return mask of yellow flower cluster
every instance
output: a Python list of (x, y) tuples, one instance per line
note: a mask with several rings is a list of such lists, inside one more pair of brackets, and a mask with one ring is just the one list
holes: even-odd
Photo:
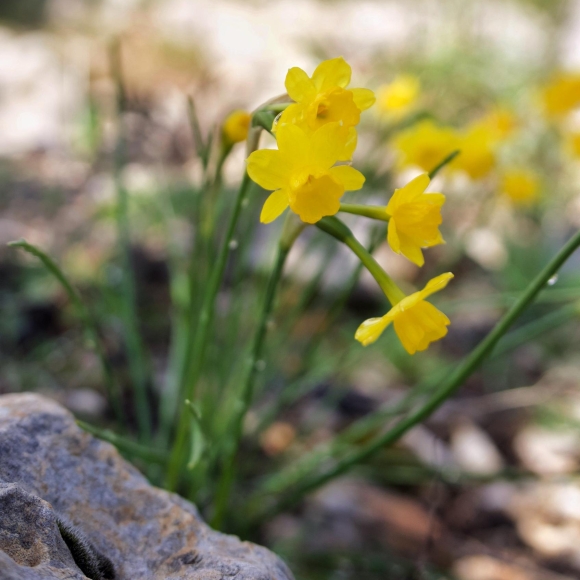
[[(272, 191), (264, 203), (260, 218), (263, 223), (272, 222), (288, 208), (299, 216), (304, 223), (313, 224), (327, 216), (333, 216), (341, 210), (341, 199), (344, 193), (361, 189), (366, 179), (360, 172), (343, 162), (351, 159), (357, 142), (356, 128), (362, 112), (374, 104), (376, 98), (371, 90), (362, 88), (350, 88), (351, 68), (341, 57), (322, 62), (310, 77), (297, 67), (289, 69), (285, 83), (288, 95), (294, 102), (286, 107), (272, 129), (278, 148), (253, 151), (247, 159), (247, 172), (251, 179), (266, 190)], [(439, 193), (424, 193), (431, 180), (426, 173), (395, 191), (387, 206), (377, 211), (389, 222), (387, 240), (392, 249), (421, 267), (425, 261), (421, 250), (444, 242), (438, 228), (441, 223), (441, 209), (446, 197)], [(405, 349), (411, 354), (425, 349), (432, 342), (446, 336), (449, 319), (425, 300), (429, 295), (443, 288), (453, 276), (449, 273), (432, 280), (422, 291), (406, 296), (398, 289), (389, 295), (392, 307), (383, 318), (366, 320), (354, 336), (364, 345), (374, 342), (391, 322)], [(430, 171), (457, 146), (453, 131), (424, 123), (417, 126), (420, 136), (404, 135), (402, 145), (410, 161)], [(413, 105), (419, 89), (410, 79), (401, 78), (381, 94), (382, 106), (401, 113)]]
[(554, 120), (559, 119), (580, 107), (580, 74), (571, 72), (560, 72), (555, 74), (543, 89), (542, 96), (544, 111), (547, 117)]
[(295, 102), (286, 108), (275, 127), (275, 133), (278, 150), (261, 150), (252, 153), (248, 159), (247, 170), (251, 178), (266, 190), (274, 190), (264, 205), (261, 216), (262, 223), (269, 223), (278, 217), (288, 207), (307, 223), (315, 223), (323, 217), (334, 215), (340, 210), (340, 199), (345, 192), (360, 189), (364, 182), (364, 176), (352, 167), (345, 165), (334, 166), (337, 162), (351, 159), (357, 139), (355, 126), (359, 123), (361, 112), (373, 105), (375, 98), (373, 92), (362, 88), (349, 89), (351, 68), (342, 57), (321, 62), (310, 78), (302, 69), (295, 67), (288, 71), (285, 83), (288, 94)]
[(481, 119), (469, 125), (465, 129), (458, 131), (450, 127), (441, 126), (430, 120), (421, 121), (403, 132), (394, 140), (394, 147), (399, 151), (399, 163), (400, 167), (417, 166), (426, 171), (430, 170), (454, 151), (461, 152), (449, 166), (449, 170), (465, 172), (471, 179), (481, 179), (497, 166), (497, 151), (500, 144), (514, 130), (516, 123), (512, 115), (507, 111), (499, 109), (493, 111)]

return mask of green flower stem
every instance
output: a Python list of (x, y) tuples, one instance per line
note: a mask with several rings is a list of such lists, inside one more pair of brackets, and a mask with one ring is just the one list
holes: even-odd
[(286, 108), (292, 104), (291, 102), (285, 102), (281, 103), (276, 103), (269, 105), (263, 108), (276, 113), (280, 113), (286, 110)]
[[(351, 204), (341, 203), (339, 211), (352, 214), (388, 222), (390, 218), (385, 206), (370, 206), (359, 204)], [(455, 150), (444, 158), (443, 160), (428, 173), (430, 179), (433, 179), (444, 167), (450, 163), (460, 154), (460, 150)]]
[(384, 271), (374, 258), (354, 236), (351, 230), (342, 222), (337, 218), (333, 216), (321, 218), (315, 225), (320, 229), (331, 235), (349, 247), (360, 260), (375, 279), (393, 306), (405, 298), (405, 294), (400, 290), (389, 276)]
[[(368, 437), (385, 425), (387, 421), (407, 410), (420, 395), (430, 391), (436, 384), (453, 371), (455, 365), (447, 364), (414, 387), (412, 391), (395, 404), (381, 409), (355, 422), (339, 434), (330, 442), (316, 448), (285, 469), (267, 478), (248, 501), (249, 511), (260, 509), (263, 504), (264, 494), (280, 493), (296, 484), (330, 457), (338, 458), (341, 453), (350, 452), (355, 443)], [(511, 351), (539, 336), (577, 318), (580, 314), (580, 303), (574, 302), (529, 323), (505, 335), (497, 345), (490, 357), (494, 359)]]
[(446, 401), (481, 364), (486, 357), (490, 355), (497, 343), (513, 323), (545, 286), (549, 280), (580, 245), (580, 230), (565, 244), (557, 254), (529, 285), (518, 300), (498, 322), (494, 328), (486, 337), (455, 369), (435, 392), (418, 408), (388, 431), (336, 461), (325, 470), (309, 478), (305, 478), (292, 490), (274, 505), (262, 511), (259, 520), (270, 516), (295, 504), (305, 495), (344, 473), (356, 465), (364, 461), (386, 446), (394, 443), (407, 432), (428, 417)]
[(340, 203), (340, 211), (343, 212), (362, 216), (388, 222), (390, 218), (384, 206), (369, 206), (358, 204), (350, 204)]
[[(194, 341), (185, 374), (185, 379), (181, 389), (180, 398), (195, 401), (195, 390), (201, 374), (210, 330), (214, 317), (216, 299), (223, 276), (231, 248), (230, 246), (239, 217), (248, 193), (251, 181), (246, 171), (239, 189), (220, 250), (210, 274), (207, 286), (205, 290)], [(189, 417), (187, 409), (181, 408), (176, 434), (176, 438), (172, 449), (167, 476), (167, 488), (171, 490), (175, 489), (178, 482), (180, 471), (182, 466), (189, 422)]]
[(455, 150), (445, 157), (439, 164), (429, 171), (428, 175), (430, 179), (433, 179), (444, 167), (450, 163), (460, 154), (460, 150)]
[(40, 260), (49, 273), (53, 275), (63, 287), (71, 301), (74, 305), (81, 319), (85, 330), (92, 342), (102, 367), (106, 383), (107, 393), (113, 409), (121, 426), (124, 422), (119, 389), (101, 341), (97, 323), (86, 307), (78, 293), (55, 262), (46, 254), (35, 246), (23, 240), (9, 242), (8, 246), (22, 249)]
[(261, 128), (273, 135), (272, 128), (276, 115), (274, 112), (266, 110), (261, 110), (253, 114), (252, 120), (252, 126)]
[(240, 404), (234, 417), (231, 434), (222, 458), (222, 473), (219, 481), (216, 495), (214, 516), (212, 522), (213, 527), (220, 528), (222, 524), (228, 506), (231, 490), (235, 476), (235, 461), (243, 430), (243, 421), (253, 401), (254, 387), (257, 369), (263, 350), (265, 338), (273, 307), (277, 289), (281, 280), (286, 259), (293, 244), (306, 225), (293, 215), (288, 213), (278, 245), (274, 266), (269, 277), (256, 332), (246, 362), (241, 383), (240, 396)]

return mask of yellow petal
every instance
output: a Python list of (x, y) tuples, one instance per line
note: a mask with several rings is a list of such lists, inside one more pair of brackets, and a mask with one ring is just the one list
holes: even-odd
[(285, 86), (290, 98), (297, 102), (300, 102), (314, 97), (316, 92), (316, 88), (312, 80), (308, 76), (306, 72), (297, 67), (289, 68), (285, 81)]
[(400, 247), (400, 253), (412, 262), (421, 268), (424, 264), (424, 257), (420, 246), (416, 243), (409, 237), (399, 233)]
[(425, 287), (420, 293), (423, 299), (432, 294), (441, 290), (446, 287), (449, 282), (454, 276), (452, 273), (448, 272), (440, 275), (430, 280)]
[(387, 238), (388, 243), (392, 250), (396, 253), (400, 254), (401, 252), (400, 245), (400, 241), (397, 230), (395, 220), (391, 219), (390, 221), (389, 219)]
[(302, 166), (308, 162), (310, 155), (310, 140), (307, 134), (300, 128), (293, 124), (283, 124), (278, 127), (276, 133), (276, 138), (279, 150), (285, 163), (287, 163), (289, 167)]
[(420, 325), (416, 324), (414, 319), (405, 312), (396, 317), (394, 321), (394, 327), (396, 333), (407, 352), (412, 355), (417, 351), (417, 345), (424, 339), (424, 332)]
[(363, 88), (353, 88), (355, 89), (350, 89), (353, 95), (354, 102), (360, 111), (363, 111), (369, 108), (375, 103), (376, 99), (374, 92), (372, 90)]
[(365, 181), (365, 177), (362, 173), (350, 166), (342, 165), (343, 166), (332, 167), (328, 172), (332, 177), (341, 183), (344, 187), (345, 191), (353, 191), (361, 189)]
[(273, 190), (281, 188), (287, 183), (290, 174), (290, 170), (279, 151), (271, 150), (260, 150), (252, 152), (247, 161), (247, 171), (252, 180), (265, 189), (269, 190)]
[(442, 338), (448, 333), (447, 326), (450, 322), (446, 316), (431, 304), (424, 301), (420, 301), (412, 308), (406, 311), (394, 320), (394, 324), (395, 330), (408, 353), (413, 354), (417, 351), (422, 351), (426, 349), (431, 342)]
[(283, 213), (289, 204), (287, 191), (280, 189), (270, 194), (266, 200), (262, 209), (260, 217), (261, 222), (266, 224), (273, 221)]
[(325, 216), (335, 215), (339, 210), (340, 206), (340, 198), (344, 192), (344, 188), (328, 175), (323, 175), (316, 178), (311, 176), (304, 185), (290, 191), (290, 207), (306, 223), (315, 223)]
[(355, 334), (355, 339), (360, 342), (364, 347), (375, 342), (392, 321), (392, 317), (389, 312), (385, 316), (378, 318), (373, 318), (365, 320), (358, 328)]
[[(351, 160), (357, 145), (358, 136), (355, 127), (349, 127), (347, 141), (343, 150), (343, 151), (337, 161), (349, 161)], [(580, 137), (578, 141), (579, 143), (578, 150), (580, 151)], [(580, 157), (580, 152), (576, 156)]]
[(326, 170), (333, 166), (343, 153), (349, 136), (349, 130), (338, 123), (328, 123), (315, 131), (312, 135), (311, 141), (310, 162), (312, 165), (320, 170)]
[(344, 88), (349, 84), (351, 77), (351, 68), (342, 57), (338, 57), (324, 61), (318, 65), (312, 76), (312, 80), (319, 91), (323, 91), (336, 86)]
[(299, 125), (304, 122), (304, 116), (305, 108), (302, 104), (296, 103), (288, 106), (280, 116), (273, 124), (272, 130), (276, 135), (279, 128), (284, 125), (290, 124), (294, 124)]
[(416, 177), (402, 188), (396, 189), (387, 206), (386, 210), (388, 214), (393, 215), (397, 208), (404, 204), (410, 203), (416, 200), (425, 190), (430, 183), (430, 179), (427, 173), (423, 173)]

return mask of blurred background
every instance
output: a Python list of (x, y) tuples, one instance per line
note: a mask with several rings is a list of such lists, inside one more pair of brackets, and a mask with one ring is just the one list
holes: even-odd
[[(377, 90), (378, 103), (364, 115), (354, 165), (367, 175), (367, 199), (378, 205), (417, 172), (419, 163), (405, 162), (403, 137), (423, 118), (460, 132), (474, 161), (437, 177), (431, 190), (447, 193), (443, 230), (447, 245), (429, 250), (422, 270), (380, 245), (376, 257), (406, 289), (418, 287), (435, 274), (452, 269), (457, 278), (436, 304), (452, 318), (449, 336), (428, 351), (409, 358), (390, 332), (368, 350), (353, 343), (353, 331), (365, 317), (383, 315), (384, 299), (366, 275), (345, 292), (345, 273), (356, 267), (352, 257), (306, 233), (292, 253), (278, 318), (285, 334), (270, 345), (260, 401), (250, 419), (245, 476), (249, 482), (297, 457), (385, 403), (398, 402), (405, 393), (468, 353), (493, 325), (501, 313), (580, 224), (580, 117), (572, 111), (555, 119), (546, 113), (542, 90), (557, 71), (580, 71), (580, 1), (564, 0), (0, 0), (0, 393), (34, 390), (57, 399), (84, 420), (107, 427), (112, 420), (97, 359), (85, 345), (81, 326), (61, 287), (31, 258), (5, 245), (22, 237), (54, 256), (99, 318), (114, 372), (129, 381), (120, 323), (119, 281), (122, 276), (115, 227), (115, 179), (119, 178), (129, 195), (140, 329), (154, 376), (161, 385), (169, 363), (171, 253), (189, 247), (189, 193), (201, 184), (201, 168), (188, 122), (187, 96), (193, 97), (203, 133), (211, 132), (232, 109), (250, 109), (283, 92), (287, 68), (299, 65), (310, 74), (320, 60), (341, 55), (353, 66), (353, 85)], [(283, 556), (299, 579), (353, 579), (562, 580), (580, 577), (580, 259), (575, 255), (493, 357), (434, 417), (352, 473), (310, 496), (300, 507), (266, 522), (254, 537)], [(278, 226), (259, 226), (255, 213), (246, 230), (254, 237), (243, 269), (231, 272), (219, 304), (225, 323), (232, 309), (255, 304), (256, 291), (261, 290)], [(114, 157), (117, 117), (116, 62), (123, 74), (127, 159), (117, 177)], [(251, 307), (210, 355), (216, 364), (252, 324)], [(244, 150), (240, 145), (226, 163), (223, 196), (232, 194), (243, 170)], [(490, 152), (470, 131), (483, 121), (498, 125), (502, 142)], [(367, 241), (371, 234), (365, 220), (350, 220), (356, 234)], [(232, 306), (228, 292), (237, 282), (246, 294)]]

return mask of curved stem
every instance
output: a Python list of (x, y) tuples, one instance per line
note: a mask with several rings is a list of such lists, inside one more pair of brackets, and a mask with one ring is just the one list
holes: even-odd
[(96, 352), (101, 364), (106, 382), (108, 396), (116, 416), (121, 426), (123, 425), (123, 414), (119, 389), (115, 380), (113, 371), (107, 357), (100, 337), (97, 323), (83, 302), (79, 294), (53, 259), (35, 246), (23, 240), (8, 243), (9, 247), (20, 248), (39, 259), (47, 270), (59, 281), (77, 310), (86, 331), (93, 343)]
[(565, 244), (557, 254), (529, 285), (519, 299), (498, 322), (494, 328), (486, 337), (455, 369), (443, 383), (425, 402), (409, 415), (383, 434), (370, 441), (363, 446), (330, 465), (326, 470), (304, 480), (273, 506), (266, 508), (259, 516), (259, 520), (268, 517), (295, 504), (306, 494), (332, 480), (368, 458), (384, 447), (394, 443), (408, 431), (429, 416), (458, 389), (492, 351), (498, 342), (512, 324), (545, 286), (549, 280), (580, 245), (580, 230)]
[(455, 150), (448, 155), (437, 165), (428, 173), (429, 178), (432, 179), (447, 165), (453, 161), (460, 153), (460, 150)]
[(385, 272), (375, 259), (354, 236), (351, 230), (342, 222), (337, 218), (333, 216), (323, 218), (316, 223), (316, 226), (345, 244), (352, 250), (375, 279), (393, 306), (403, 299), (405, 295)]

